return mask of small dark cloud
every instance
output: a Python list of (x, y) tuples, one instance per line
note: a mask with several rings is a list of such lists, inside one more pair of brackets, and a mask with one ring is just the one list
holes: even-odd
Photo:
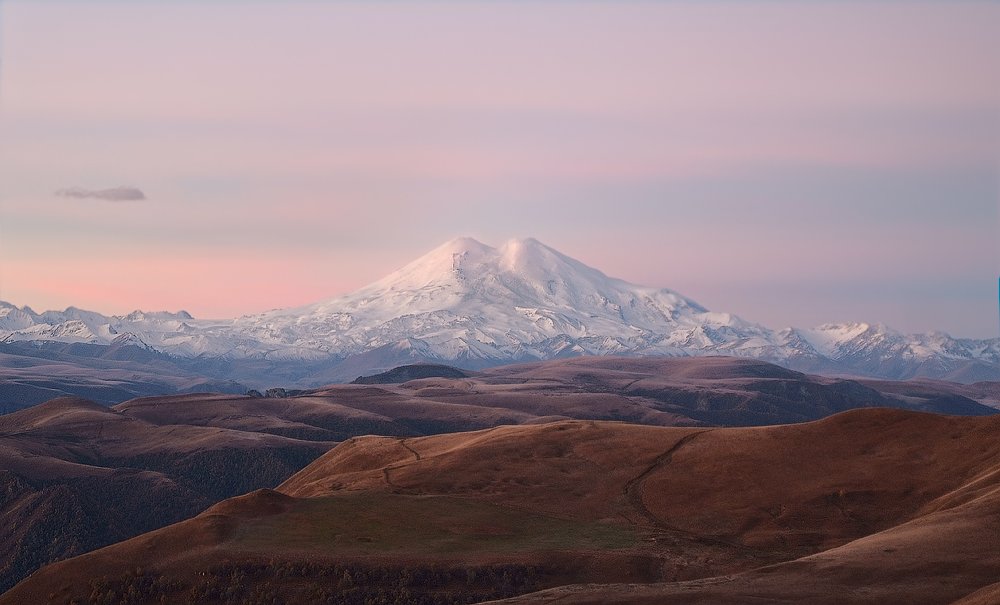
[(79, 187), (75, 187), (59, 189), (55, 193), (57, 196), (81, 199), (97, 199), (109, 201), (139, 201), (147, 199), (143, 191), (135, 187), (123, 186), (113, 188), (100, 190), (91, 190)]

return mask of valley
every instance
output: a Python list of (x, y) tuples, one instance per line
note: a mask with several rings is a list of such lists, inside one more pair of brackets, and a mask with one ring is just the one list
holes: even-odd
[[(108, 407), (81, 399), (62, 398), (0, 417), (0, 461), (6, 494), (0, 506), (9, 520), (2, 543), (3, 576), (8, 588), (39, 567), (187, 519), (226, 498), (285, 483), (281, 489), (293, 497), (344, 497), (334, 483), (353, 493), (355, 480), (367, 489), (384, 481), (398, 499), (336, 500), (326, 504), (294, 504), (305, 515), (357, 517), (357, 506), (432, 516), (435, 508), (450, 506), (449, 518), (464, 515), (465, 498), (496, 492), (485, 477), (505, 469), (511, 474), (499, 479), (507, 491), (468, 513), (474, 526), (509, 509), (552, 515), (555, 509), (537, 507), (554, 498), (547, 481), (529, 480), (534, 464), (548, 467), (566, 446), (545, 446), (537, 452), (530, 438), (522, 453), (481, 454), (495, 466), (482, 470), (482, 482), (459, 490), (414, 488), (408, 484), (409, 461), (426, 456), (418, 445), (433, 436), (442, 445), (476, 430), (496, 430), (503, 436), (518, 427), (547, 427), (611, 421), (630, 423), (606, 425), (639, 438), (654, 427), (678, 427), (677, 447), (694, 448), (686, 439), (704, 440), (719, 427), (760, 426), (807, 422), (858, 408), (877, 414), (889, 408), (963, 416), (993, 416), (992, 389), (942, 382), (858, 381), (807, 375), (764, 362), (738, 358), (635, 358), (595, 357), (549, 361), (470, 371), (441, 366), (406, 366), (350, 384), (330, 385), (283, 398), (203, 393), (138, 398)], [(643, 500), (641, 490), (655, 480), (654, 468), (672, 461), (669, 447), (645, 475), (626, 464), (620, 486), (631, 507), (626, 527), (659, 527), (658, 511)], [(333, 480), (320, 457), (332, 448), (341, 455), (364, 443), (362, 458), (391, 457), (369, 478), (337, 472)], [(523, 565), (536, 566), (534, 529), (522, 535), (508, 527), (484, 565), (501, 565), (512, 548), (528, 558)], [(593, 531), (606, 543), (628, 542), (634, 561), (647, 561), (644, 538), (613, 525), (565, 530), (586, 543)], [(865, 517), (851, 534), (821, 531), (811, 539), (782, 537), (786, 545), (805, 540), (803, 547), (780, 556), (801, 555), (889, 522)], [(374, 554), (379, 548), (350, 538), (358, 528), (317, 526), (317, 535), (332, 536), (331, 553)], [(565, 484), (565, 495), (576, 504), (610, 498), (593, 491), (594, 479), (581, 476)], [(450, 546), (442, 525), (415, 542), (441, 552), (475, 546)], [(562, 584), (585, 581), (602, 565), (587, 563), (576, 572), (549, 570)], [(399, 544), (410, 543), (405, 525), (393, 525), (388, 514), (382, 540), (399, 531)], [(277, 530), (264, 532), (295, 551), (295, 540)], [(586, 518), (588, 523), (604, 523), (614, 516), (608, 512)], [(702, 531), (670, 526), (672, 538)], [(515, 491), (534, 504), (518, 504), (511, 499)], [(634, 581), (652, 581), (660, 577), (643, 572)], [(479, 474), (470, 460), (464, 473)], [(440, 476), (460, 476), (457, 467)], [(803, 516), (803, 528), (818, 520)], [(725, 551), (726, 560), (744, 551)], [(624, 581), (617, 577), (601, 576), (602, 581)]]
[(135, 594), (135, 602), (146, 602), (284, 603), (457, 603), (499, 598), (512, 602), (719, 603), (806, 601), (812, 603), (952, 603), (994, 583), (997, 552), (990, 536), (997, 530), (998, 418), (961, 418), (885, 409), (858, 409), (806, 424), (751, 428), (650, 427), (595, 421), (567, 421), (416, 438), (359, 437), (340, 444), (276, 488), (224, 501), (192, 519), (43, 569), (1, 597), (0, 602), (104, 602), (109, 594)]

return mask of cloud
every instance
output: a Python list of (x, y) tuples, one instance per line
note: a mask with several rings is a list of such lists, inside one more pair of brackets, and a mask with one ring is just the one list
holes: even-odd
[(73, 187), (60, 189), (55, 192), (56, 196), (82, 199), (97, 199), (109, 201), (139, 201), (147, 199), (143, 191), (135, 187), (125, 186), (114, 187), (114, 188), (99, 190), (90, 190), (79, 187)]

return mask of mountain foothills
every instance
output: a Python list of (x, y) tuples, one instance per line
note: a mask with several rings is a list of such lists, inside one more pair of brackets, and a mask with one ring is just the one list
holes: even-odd
[[(188, 518), (221, 499), (275, 485), (331, 447), (333, 442), (303, 440), (252, 431), (174, 422), (158, 424), (84, 399), (60, 398), (0, 417), (0, 514), (5, 520), (0, 530), (0, 590), (4, 590), (40, 566)], [(211, 396), (201, 396), (210, 405)]]
[(277, 310), (230, 320), (198, 320), (185, 313), (150, 313), (138, 311), (122, 316), (108, 316), (75, 308), (41, 313), (0, 302), (0, 352), (35, 358), (65, 353), (65, 344), (97, 345), (94, 350), (73, 350), (78, 366), (91, 367), (88, 355), (107, 361), (106, 348), (113, 348), (118, 356), (144, 354), (171, 368), (175, 381), (234, 382), (259, 388), (274, 385), (308, 387), (346, 380), (407, 363), (434, 362), (474, 369), (509, 363), (585, 355), (672, 356), (727, 355), (763, 359), (802, 371), (900, 379), (926, 377), (969, 383), (1000, 378), (1000, 340), (957, 339), (941, 333), (903, 335), (884, 326), (859, 323), (773, 330), (726, 313), (712, 312), (672, 290), (642, 287), (609, 277), (532, 239), (511, 240), (497, 249), (466, 237), (447, 243), (380, 280), (355, 292), (301, 308)]
[(995, 602), (1000, 524), (1000, 417), (943, 416), (883, 408), (853, 410), (811, 423), (751, 428), (661, 427), (594, 421), (563, 421), (415, 438), (368, 436), (345, 441), (277, 487), (224, 501), (189, 520), (41, 569), (0, 597), (0, 605), (28, 603), (421, 604), (470, 603), (502, 598), (511, 603), (846, 604), (907, 603), (922, 605)]
[(278, 484), (336, 445), (370, 433), (408, 440), (434, 434), (549, 422), (622, 420), (645, 425), (705, 428), (722, 425), (760, 425), (813, 420), (854, 408), (890, 407), (967, 416), (994, 416), (997, 396), (963, 385), (932, 381), (868, 382), (806, 375), (764, 362), (742, 358), (662, 358), (585, 357), (493, 368), (475, 372), (428, 365), (402, 367), (352, 384), (331, 385), (292, 396), (265, 397), (195, 394), (139, 398), (109, 407), (78, 398), (60, 398), (0, 417), (0, 513), (7, 521), (0, 530), (0, 591), (8, 588), (42, 566), (189, 518), (222, 499)]
[(174, 357), (146, 348), (120, 343), (109, 345), (78, 343), (21, 341), (0, 343), (0, 413), (5, 413), (63, 396), (81, 397), (107, 405), (138, 397), (169, 393), (202, 392), (245, 393), (248, 387), (229, 380), (208, 378), (195, 368), (196, 360)]

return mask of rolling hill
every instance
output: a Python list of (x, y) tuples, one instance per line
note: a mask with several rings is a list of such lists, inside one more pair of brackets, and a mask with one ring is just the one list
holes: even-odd
[(332, 385), (290, 397), (256, 397), (206, 393), (137, 398), (109, 408), (80, 399), (60, 399), (0, 417), (0, 466), (7, 495), (0, 508), (9, 518), (0, 553), (4, 582), (9, 586), (42, 564), (84, 552), (184, 519), (223, 499), (263, 487), (273, 487), (337, 443), (368, 434), (405, 438), (510, 425), (532, 425), (569, 420), (621, 420), (653, 426), (707, 427), (762, 425), (813, 420), (856, 407), (889, 407), (967, 415), (990, 415), (997, 411), (961, 394), (989, 396), (990, 389), (945, 383), (880, 382), (867, 385), (857, 381), (809, 376), (760, 361), (738, 358), (630, 358), (598, 357), (569, 359), (502, 367), (473, 372), (426, 366), (399, 368), (372, 381), (379, 384)]
[(1000, 418), (961, 418), (887, 409), (859, 409), (806, 424), (750, 428), (671, 428), (588, 421), (568, 421), (417, 438), (361, 437), (342, 443), (279, 486), (223, 502), (192, 519), (43, 569), (1, 597), (0, 603), (88, 601), (100, 604), (121, 593), (138, 603), (174, 602), (263, 603), (278, 598), (287, 603), (451, 603), (506, 598), (504, 602), (629, 603), (788, 603), (949, 603), (988, 598), (1000, 560), (995, 539), (1000, 509)]
[(329, 442), (311, 442), (252, 432), (174, 424), (157, 425), (82, 399), (60, 398), (16, 413), (0, 416), (0, 482), (3, 486), (0, 512), (6, 521), (0, 529), (0, 589), (5, 589), (44, 564), (81, 553), (187, 518), (219, 500), (263, 487), (272, 487), (331, 447)]

